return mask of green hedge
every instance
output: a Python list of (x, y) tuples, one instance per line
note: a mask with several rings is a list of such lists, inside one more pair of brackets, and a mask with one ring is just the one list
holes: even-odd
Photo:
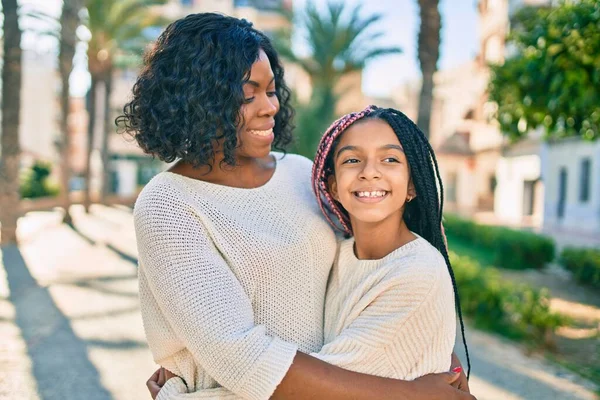
[(559, 327), (568, 323), (568, 319), (562, 315), (551, 312), (549, 306), (549, 293), (545, 290), (539, 290), (524, 284), (517, 284), (502, 279), (498, 271), (494, 268), (484, 268), (474, 260), (451, 252), (450, 257), (460, 295), (462, 312), (472, 319), (477, 327), (497, 332), (514, 339), (523, 339), (537, 346), (550, 348), (554, 347), (553, 333)]
[(600, 249), (588, 248), (577, 248), (567, 247), (561, 252), (559, 260), (560, 264), (568, 270), (572, 272), (576, 280), (585, 284), (600, 288)]
[(49, 182), (49, 177), (51, 173), (52, 167), (50, 163), (41, 161), (36, 161), (31, 168), (24, 173), (21, 178), (20, 193), (22, 198), (36, 198), (49, 196), (54, 197), (58, 195), (60, 190), (57, 185)]
[(555, 258), (555, 244), (551, 238), (533, 233), (501, 227), (482, 225), (473, 222), (453, 215), (444, 215), (444, 226), (447, 234), (492, 251), (494, 256), (494, 264), (499, 267), (513, 269), (542, 268)]

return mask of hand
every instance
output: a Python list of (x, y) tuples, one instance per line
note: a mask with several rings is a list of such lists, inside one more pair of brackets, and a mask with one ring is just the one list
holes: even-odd
[(469, 393), (458, 389), (452, 386), (460, 379), (460, 373), (444, 372), (445, 373), (431, 374), (415, 379), (413, 382), (415, 386), (413, 392), (416, 396), (415, 399), (428, 399), (433, 400), (437, 399), (452, 400), (476, 400), (476, 398)]
[(151, 377), (147, 380), (146, 385), (150, 393), (153, 400), (156, 398), (160, 390), (165, 382), (165, 377), (164, 370), (161, 366), (158, 370), (153, 373)]
[(470, 390), (468, 382), (467, 377), (461, 364), (460, 360), (454, 352), (452, 353), (451, 370), (453, 372), (459, 371), (460, 375), (459, 379), (453, 385), (453, 386), (470, 394)]

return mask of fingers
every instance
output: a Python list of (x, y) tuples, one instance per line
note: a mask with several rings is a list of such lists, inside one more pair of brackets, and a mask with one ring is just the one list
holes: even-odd
[(161, 367), (159, 370), (159, 374), (158, 378), (157, 383), (158, 386), (161, 387), (165, 384), (166, 380), (165, 375), (165, 369)]
[(163, 368), (164, 369), (165, 377), (165, 381), (166, 381), (173, 377), (174, 377), (178, 376), (168, 370)]
[(157, 382), (159, 378), (161, 368), (158, 368), (152, 375), (146, 383), (147, 387), (150, 392), (152, 399), (155, 399), (159, 392), (161, 387), (157, 384)]
[(147, 383), (147, 386), (150, 392), (151, 396), (153, 400), (156, 399), (161, 388), (156, 382), (157, 381), (150, 381), (150, 379)]
[(455, 382), (456, 384), (460, 378), (460, 373), (462, 369), (458, 372), (456, 368), (454, 371), (443, 373), (442, 374), (447, 383), (454, 386)]

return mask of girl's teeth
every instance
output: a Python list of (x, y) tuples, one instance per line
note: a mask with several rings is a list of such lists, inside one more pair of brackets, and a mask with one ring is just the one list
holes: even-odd
[(252, 134), (260, 136), (267, 136), (271, 134), (273, 130), (271, 129), (267, 129), (269, 130), (250, 130), (249, 132)]
[(384, 191), (377, 191), (373, 192), (357, 192), (358, 196), (361, 197), (381, 197), (385, 196), (386, 192)]

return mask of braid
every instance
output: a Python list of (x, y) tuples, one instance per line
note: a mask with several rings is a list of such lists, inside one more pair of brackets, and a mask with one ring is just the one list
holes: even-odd
[[(443, 205), (444, 201), (443, 186), (438, 164), (432, 147), (422, 131), (404, 113), (390, 108), (386, 109), (370, 106), (360, 112), (348, 114), (335, 121), (327, 130), (320, 141), (312, 171), (313, 189), (317, 197), (320, 208), (331, 225), (348, 235), (352, 235), (349, 215), (341, 205), (333, 199), (328, 190), (328, 178), (333, 172), (333, 155), (340, 137), (347, 128), (358, 120), (376, 118), (386, 121), (394, 131), (403, 147), (410, 170), (411, 179), (417, 194), (413, 201), (405, 204), (403, 218), (408, 228), (431, 243), (442, 254), (450, 275), (454, 291), (454, 295), (467, 362), (467, 378), (470, 377), (471, 366), (459, 296), (455, 276), (450, 262), (444, 234), (442, 230)], [(334, 215), (337, 221), (332, 220)]]

